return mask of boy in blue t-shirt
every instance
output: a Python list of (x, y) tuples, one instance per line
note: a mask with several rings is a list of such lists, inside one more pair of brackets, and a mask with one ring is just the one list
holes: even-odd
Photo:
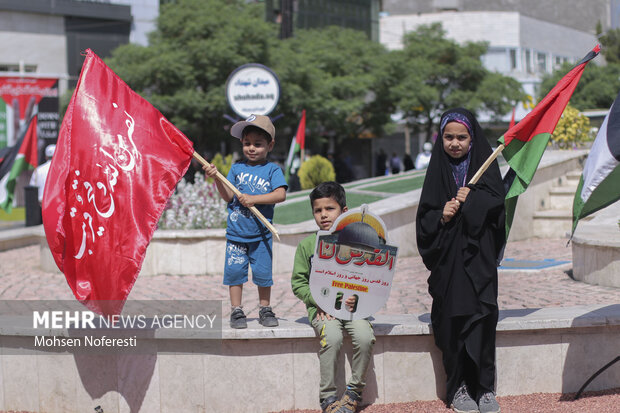
[[(248, 281), (248, 266), (252, 267), (252, 281), (258, 286), (259, 304), (259, 323), (266, 327), (278, 327), (278, 321), (270, 305), (270, 294), (273, 283), (272, 274), (272, 234), (248, 208), (255, 206), (271, 223), (274, 212), (274, 204), (285, 201), (286, 195), (287, 183), (280, 167), (267, 161), (268, 154), (273, 148), (275, 140), (275, 129), (268, 116), (252, 115), (245, 120), (235, 123), (231, 129), (231, 135), (241, 140), (244, 160), (232, 165), (227, 178), (242, 194), (239, 198), (222, 182), (215, 180), (219, 194), (228, 204), (228, 208), (226, 257), (223, 284), (228, 285), (232, 309), (230, 319), (231, 328), (247, 328), (247, 320), (242, 308), (243, 284)], [(204, 167), (206, 177), (215, 177), (217, 168), (212, 164)]]

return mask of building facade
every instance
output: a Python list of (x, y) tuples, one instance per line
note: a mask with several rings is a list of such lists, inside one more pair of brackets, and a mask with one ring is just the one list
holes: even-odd
[[(545, 75), (551, 73), (565, 62), (575, 63), (588, 53), (598, 42), (595, 32), (596, 21), (605, 22), (605, 27), (610, 27), (612, 20), (610, 10), (612, 0), (593, 0), (587, 9), (593, 9), (601, 13), (597, 16), (590, 11), (585, 12), (583, 7), (567, 12), (554, 23), (550, 14), (561, 5), (571, 8), (572, 0), (540, 2), (545, 5), (522, 12), (523, 5), (533, 3), (528, 0), (516, 1), (428, 0), (419, 2), (397, 1), (384, 1), (384, 8), (380, 20), (380, 42), (390, 49), (399, 49), (403, 47), (402, 39), (404, 34), (422, 25), (441, 23), (447, 37), (460, 43), (485, 41), (490, 46), (482, 59), (486, 68), (514, 78), (520, 82), (525, 92), (535, 100), (537, 96), (537, 88)], [(578, 10), (583, 12), (589, 24), (569, 24)], [(516, 120), (521, 119), (529, 110), (520, 105), (516, 112)], [(604, 60), (600, 55), (595, 64), (601, 64)], [(584, 30), (591, 22), (592, 30)], [(473, 10), (483, 8), (488, 4), (487, 10)], [(510, 8), (514, 10), (496, 10)]]
[(24, 2), (20, 0), (3, 0), (0, 4), (0, 42), (3, 46), (0, 50), (0, 76), (14, 76), (50, 77), (59, 79), (59, 90), (61, 94), (77, 82), (83, 60), (82, 52), (89, 47), (102, 58), (108, 56), (112, 50), (120, 45), (132, 42), (147, 45), (147, 33), (155, 29), (155, 20), (159, 11), (159, 0), (103, 0), (99, 1), (61, 0), (39, 0), (35, 2)]
[(603, 31), (619, 27), (620, 21), (620, 0), (547, 0), (543, 1), (537, 0), (414, 0), (382, 0), (382, 11), (392, 15), (406, 15), (435, 13), (445, 11), (474, 12), (516, 12), (522, 15), (555, 24), (572, 28), (579, 31), (595, 34), (596, 26), (600, 21)]
[(296, 29), (306, 29), (333, 26), (345, 27), (365, 32), (370, 40), (379, 41), (379, 22), (380, 0), (265, 0), (266, 12), (266, 17), (268, 21), (276, 22), (281, 24), (283, 37), (290, 37)]

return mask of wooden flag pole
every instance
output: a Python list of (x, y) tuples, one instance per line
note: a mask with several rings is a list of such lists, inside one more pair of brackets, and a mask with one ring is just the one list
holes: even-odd
[(472, 178), (468, 184), (476, 184), (482, 175), (488, 168), (491, 164), (503, 150), (506, 146), (504, 144), (500, 144), (495, 150), (483, 164)]
[[(248, 208), (265, 226), (273, 235), (279, 242), (280, 240), (279, 235), (277, 231), (273, 226), (261, 213), (255, 206)], [(240, 191), (218, 171), (215, 178), (224, 184), (238, 197), (242, 194)], [(199, 161), (202, 165), (207, 166), (211, 165), (197, 152), (193, 152), (193, 157)]]

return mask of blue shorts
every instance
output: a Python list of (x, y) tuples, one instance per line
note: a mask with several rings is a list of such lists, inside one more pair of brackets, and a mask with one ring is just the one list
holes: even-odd
[(240, 242), (227, 240), (226, 249), (225, 265), (223, 281), (223, 285), (241, 285), (248, 281), (248, 268), (251, 264), (252, 274), (252, 280), (254, 284), (260, 287), (268, 287), (273, 285), (272, 272), (272, 238), (262, 240), (253, 242)]

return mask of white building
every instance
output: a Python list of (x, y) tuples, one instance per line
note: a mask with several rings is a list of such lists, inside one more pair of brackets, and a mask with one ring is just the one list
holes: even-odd
[[(403, 34), (414, 30), (419, 26), (440, 22), (448, 37), (460, 43), (485, 41), (489, 44), (488, 52), (483, 57), (483, 63), (486, 68), (512, 77), (520, 81), (526, 93), (536, 98), (536, 88), (540, 83), (544, 74), (550, 73), (564, 62), (577, 62), (589, 52), (598, 42), (594, 34), (526, 16), (518, 12), (502, 11), (442, 11), (444, 12), (400, 15), (383, 15), (380, 19), (380, 42), (390, 49), (399, 49), (403, 47)], [(529, 111), (522, 107), (517, 108), (516, 119), (520, 119)], [(600, 64), (604, 60), (600, 56), (596, 58)]]
[(21, 0), (1, 0), (0, 5), (0, 56), (0, 74), (5, 76), (24, 75), (32, 77), (51, 77), (60, 79), (59, 85), (60, 93), (73, 86), (77, 80), (83, 60), (82, 52), (87, 48), (91, 48), (102, 57), (106, 57), (110, 51), (122, 44), (130, 42), (147, 45), (147, 34), (155, 29), (156, 19), (159, 13), (159, 0), (41, 0), (25, 2)]

